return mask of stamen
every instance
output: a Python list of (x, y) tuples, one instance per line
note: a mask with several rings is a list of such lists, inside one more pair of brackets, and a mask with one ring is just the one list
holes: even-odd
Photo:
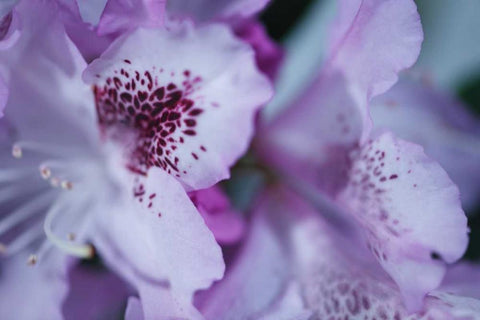
[(65, 180), (61, 182), (61, 187), (66, 190), (72, 190), (73, 186), (72, 182)]
[(37, 256), (35, 254), (31, 254), (28, 259), (27, 262), (28, 265), (32, 266), (36, 264), (37, 262)]
[(8, 200), (14, 199), (17, 197), (21, 196), (26, 195), (30, 192), (35, 190), (39, 187), (38, 184), (32, 183), (26, 184), (22, 183), (20, 184), (16, 184), (12, 186), (7, 186), (0, 189), (4, 189), (0, 191), (0, 203), (1, 203)]
[(70, 155), (74, 153), (79, 150), (69, 148), (64, 145), (56, 145), (48, 144), (32, 141), (18, 141), (13, 145), (12, 150), (12, 155), (16, 158), (22, 158), (24, 151), (30, 151), (62, 157), (68, 154)]
[(23, 233), (10, 243), (6, 245), (6, 249), (4, 254), (7, 256), (11, 256), (17, 254), (23, 250), (29, 245), (35, 242), (35, 241), (43, 236), (43, 231), (40, 224), (38, 224), (33, 227), (29, 229), (24, 231)]
[(40, 169), (40, 173), (43, 179), (47, 180), (49, 179), (51, 175), (51, 171), (50, 168), (49, 168), (45, 166), (41, 165), (39, 169)]
[(59, 212), (60, 205), (57, 200), (57, 202), (48, 212), (44, 222), (44, 230), (47, 237), (54, 245), (66, 253), (81, 258), (92, 258), (94, 255), (94, 248), (90, 245), (75, 245), (61, 239), (54, 234), (52, 230), (52, 224), (53, 220)]
[(12, 148), (12, 153), (13, 157), (18, 158), (16, 159), (20, 159), (22, 157), (23, 153), (22, 148), (20, 146), (16, 145), (15, 144)]
[(47, 192), (30, 201), (26, 204), (17, 209), (12, 212), (6, 217), (0, 221), (0, 235), (9, 230), (21, 222), (32, 216), (32, 215), (45, 208), (52, 199), (53, 193)]
[(0, 242), (0, 255), (2, 255), (6, 253), (7, 247), (5, 244)]

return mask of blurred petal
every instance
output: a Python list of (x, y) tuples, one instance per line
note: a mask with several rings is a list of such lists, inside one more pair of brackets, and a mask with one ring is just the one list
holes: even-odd
[(400, 71), (413, 65), (419, 54), (423, 35), (419, 16), (413, 0), (404, 1), (390, 0), (345, 0), (340, 2), (340, 6), (338, 18), (332, 27), (331, 44), (328, 67), (342, 72), (346, 78), (349, 88), (359, 105), (364, 118), (365, 132), (363, 137), (366, 137), (371, 126), (367, 105), (369, 99), (388, 90), (397, 80)]
[(219, 25), (212, 25), (194, 30), (190, 24), (181, 24), (169, 31), (140, 29), (118, 40), (102, 56), (88, 67), (84, 75), (86, 82), (96, 85), (97, 108), (102, 126), (107, 129), (112, 126), (125, 127), (124, 123), (133, 128), (139, 135), (135, 152), (138, 156), (131, 165), (143, 171), (151, 166), (161, 167), (191, 189), (206, 188), (229, 176), (229, 168), (246, 150), (253, 132), (253, 116), (260, 106), (266, 103), (271, 96), (272, 90), (268, 81), (256, 68), (252, 51), (244, 44), (234, 38), (226, 27)]
[(7, 102), (8, 96), (8, 89), (7, 85), (1, 76), (0, 77), (0, 118), (3, 117), (3, 110)]
[(198, 310), (193, 305), (190, 297), (184, 297), (177, 295), (168, 288), (158, 284), (158, 283), (146, 281), (137, 281), (136, 285), (138, 289), (142, 308), (145, 319), (178, 319), (199, 320), (203, 320), (203, 318)]
[(245, 223), (238, 212), (233, 209), (228, 198), (218, 186), (215, 186), (210, 188), (189, 193), (190, 198), (204, 219), (206, 224), (214, 235), (218, 243), (225, 244), (230, 244), (239, 241), (243, 236), (245, 229)]
[(259, 69), (271, 79), (275, 79), (284, 57), (284, 52), (282, 48), (269, 37), (263, 25), (254, 19), (250, 19), (235, 27), (235, 34), (243, 40), (251, 45), (255, 52), (256, 62)]
[[(421, 310), (417, 313), (411, 314), (408, 309), (404, 306), (401, 294), (389, 278), (368, 261), (364, 251), (347, 237), (313, 215), (297, 224), (293, 231), (293, 247), (296, 252), (304, 252), (299, 259), (303, 293), (307, 307), (313, 311), (313, 316), (309, 319), (328, 319), (333, 316), (339, 318), (350, 317), (354, 319), (446, 319), (453, 320), (476, 319), (479, 311), (479, 301), (468, 297), (457, 296), (441, 291), (434, 291), (426, 297)], [(415, 280), (421, 281), (426, 274), (415, 274)]]
[(199, 308), (206, 319), (220, 319), (224, 320), (231, 319), (260, 319), (263, 313), (276, 303), (282, 296), (291, 274), (288, 257), (273, 228), (269, 224), (267, 216), (272, 204), (265, 200), (258, 206), (249, 236), (239, 256), (223, 280), (212, 287), (200, 298)]
[(142, 306), (139, 299), (135, 297), (130, 297), (128, 300), (127, 308), (125, 314), (125, 320), (143, 320), (144, 316)]
[[(395, 138), (389, 133), (385, 133), (370, 141), (357, 152), (352, 153), (352, 166), (347, 186), (338, 199), (354, 216), (366, 230), (371, 249), (380, 263), (398, 284), (405, 298), (408, 308), (418, 309), (419, 303), (425, 294), (438, 286), (445, 272), (445, 263), (452, 263), (462, 256), (468, 243), (466, 218), (461, 208), (458, 190), (441, 167), (425, 155), (421, 147)], [(416, 275), (420, 272), (424, 275), (420, 281)]]
[(110, 319), (114, 318), (123, 311), (127, 298), (129, 294), (129, 290), (125, 283), (115, 275), (102, 267), (101, 266), (87, 265), (88, 262), (73, 264), (68, 273), (68, 279), (69, 291), (63, 304), (62, 308), (64, 317), (71, 320), (78, 319)]
[(480, 286), (478, 285), (480, 282), (480, 265), (477, 263), (463, 261), (456, 264), (449, 268), (440, 289), (443, 291), (455, 294), (456, 295), (470, 297), (477, 299), (480, 299)]
[(108, 264), (122, 275), (131, 278), (132, 274), (140, 278), (161, 283), (165, 286), (170, 286), (172, 291), (180, 297), (189, 297), (198, 289), (208, 288), (214, 280), (218, 280), (223, 276), (224, 265), (220, 248), (180, 184), (160, 169), (155, 168), (150, 170), (147, 179), (136, 175), (124, 184), (135, 188), (123, 195), (123, 199), (134, 198), (129, 201), (106, 202), (104, 207), (99, 208), (98, 231), (93, 234), (95, 244)]
[(64, 298), (67, 294), (68, 288), (67, 284), (64, 279), (66, 266), (65, 258), (58, 254), (51, 256), (37, 265), (33, 266), (27, 264), (28, 255), (24, 252), (1, 262), (0, 285), (0, 319), (7, 319), (29, 320), (36, 319), (63, 319), (61, 306)]
[(350, 164), (348, 160), (348, 154), (352, 149), (357, 147), (362, 131), (362, 119), (355, 103), (348, 92), (344, 78), (338, 74), (321, 77), (288, 109), (269, 124), (260, 128), (255, 148), (264, 160), (285, 172), (304, 179), (329, 195), (334, 196), (345, 185)]
[(423, 84), (408, 79), (404, 79), (386, 93), (373, 100), (371, 110), (375, 128), (388, 128), (401, 138), (414, 142), (424, 147), (427, 154), (440, 163), (455, 183), (459, 186), (462, 202), (465, 208), (472, 208), (478, 201), (480, 194), (480, 143), (480, 121), (466, 111), (466, 107), (451, 97), (441, 93)]
[(138, 27), (160, 27), (163, 25), (166, 0), (109, 0), (101, 17), (98, 27), (98, 33), (102, 35), (114, 33), (119, 33), (132, 30)]

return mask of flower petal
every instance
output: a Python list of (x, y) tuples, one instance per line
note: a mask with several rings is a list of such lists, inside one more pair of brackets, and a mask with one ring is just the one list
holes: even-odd
[(290, 278), (290, 271), (288, 257), (268, 219), (266, 215), (269, 211), (270, 201), (263, 201), (257, 209), (257, 213), (252, 223), (252, 229), (244, 246), (236, 261), (223, 280), (212, 287), (201, 298), (199, 308), (204, 316), (208, 319), (257, 319), (281, 298), (285, 287)]
[(63, 304), (62, 309), (64, 318), (73, 320), (78, 319), (102, 319), (113, 318), (119, 311), (123, 311), (125, 301), (130, 291), (126, 284), (114, 274), (105, 269), (99, 265), (88, 265), (90, 262), (79, 263), (75, 261), (70, 268), (68, 272), (68, 279), (69, 291)]
[[(45, 261), (35, 266), (29, 266), (27, 263), (28, 255), (25, 251), (7, 260), (1, 260), (0, 289), (0, 293), (2, 297), (0, 300), (0, 318), (5, 319), (14, 319), (23, 320), (38, 319), (39, 314), (48, 319), (63, 319), (61, 306), (68, 290), (67, 284), (64, 280), (65, 265), (62, 255), (54, 254)], [(25, 305), (25, 301), (28, 301), (28, 306)]]
[(320, 78), (284, 112), (270, 123), (260, 128), (255, 150), (261, 155), (264, 160), (280, 169), (282, 173), (302, 178), (325, 193), (334, 196), (343, 188), (346, 182), (349, 165), (348, 158), (348, 153), (358, 145), (362, 131), (362, 120), (356, 105), (347, 89), (345, 79), (338, 73), (324, 76)]
[[(424, 295), (439, 285), (445, 273), (445, 263), (452, 263), (462, 256), (468, 243), (466, 218), (461, 208), (458, 190), (441, 167), (425, 155), (421, 147), (395, 138), (391, 133), (385, 133), (370, 141), (357, 152), (352, 153), (352, 166), (350, 171), (348, 184), (337, 199), (360, 223), (366, 230), (372, 252), (383, 267), (398, 284), (409, 308), (416, 309)], [(420, 280), (416, 275), (420, 272), (425, 275)]]
[(163, 25), (166, 0), (109, 0), (102, 15), (97, 29), (99, 34), (103, 35), (115, 33), (120, 33), (140, 27), (159, 27)]
[(441, 93), (421, 83), (405, 78), (386, 93), (372, 100), (371, 112), (375, 128), (386, 128), (393, 131), (398, 137), (411, 141), (423, 146), (427, 154), (439, 162), (453, 180), (459, 187), (463, 205), (467, 209), (472, 208), (476, 203), (480, 194), (480, 169), (478, 165), (480, 161), (480, 121), (466, 111), (466, 107), (451, 97)]
[(220, 248), (215, 241), (213, 236), (204, 223), (201, 217), (179, 183), (160, 169), (153, 168), (146, 178), (136, 175), (129, 175), (122, 184), (128, 188), (119, 194), (112, 194), (110, 201), (106, 201), (99, 209), (97, 222), (99, 230), (91, 235), (98, 250), (109, 266), (131, 282), (135, 282), (132, 275), (169, 286), (174, 293), (182, 297), (190, 297), (196, 290), (209, 287), (214, 280), (220, 279), (223, 275), (224, 265)]
[(219, 243), (226, 244), (231, 244), (240, 240), (244, 233), (245, 229), (245, 223), (242, 219), (239, 213), (232, 208), (228, 198), (217, 185), (210, 188), (189, 193), (190, 198), (204, 219), (207, 226), (212, 232)]
[(130, 297), (128, 300), (127, 306), (125, 314), (125, 320), (143, 320), (144, 318), (143, 310), (140, 301), (137, 297)]
[(7, 84), (5, 82), (1, 76), (0, 77), (0, 118), (3, 117), (3, 110), (7, 102), (9, 93)]
[(186, 23), (168, 31), (140, 29), (118, 40), (102, 56), (88, 67), (84, 75), (86, 82), (96, 85), (96, 98), (100, 124), (107, 129), (113, 126), (125, 128), (125, 123), (139, 135), (132, 162), (136, 169), (145, 170), (152, 166), (161, 167), (190, 189), (206, 188), (229, 176), (229, 168), (246, 150), (253, 131), (253, 117), (257, 109), (271, 97), (272, 90), (267, 79), (256, 70), (253, 53), (246, 45), (235, 39), (225, 26), (213, 25), (196, 29)]
[[(301, 268), (297, 272), (301, 275), (303, 292), (306, 305), (314, 314), (313, 319), (327, 319), (332, 316), (340, 318), (348, 317), (356, 319), (450, 319), (454, 320), (467, 319), (474, 319), (478, 314), (479, 301), (472, 298), (457, 296), (440, 291), (434, 291), (426, 297), (420, 311), (413, 314), (405, 307), (401, 294), (389, 278), (368, 261), (368, 257), (361, 246), (355, 241), (319, 219), (319, 215), (311, 215), (309, 219), (299, 222), (293, 232), (293, 248), (298, 252), (304, 252), (303, 258), (298, 260)], [(427, 274), (417, 274), (415, 278), (419, 280)]]
[(340, 9), (338, 17), (332, 28), (329, 68), (340, 71), (345, 75), (351, 91), (358, 102), (364, 117), (365, 130), (364, 139), (371, 127), (367, 107), (367, 100), (386, 91), (397, 81), (397, 76), (400, 71), (413, 65), (419, 54), (423, 35), (419, 16), (413, 0), (402, 1), (390, 0), (345, 0), (340, 2)]

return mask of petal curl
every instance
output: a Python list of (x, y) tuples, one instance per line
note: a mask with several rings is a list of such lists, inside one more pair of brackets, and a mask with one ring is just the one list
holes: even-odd
[(194, 190), (208, 187), (229, 176), (229, 168), (247, 149), (253, 130), (253, 117), (258, 108), (269, 100), (272, 90), (268, 80), (256, 70), (253, 53), (247, 46), (233, 37), (228, 28), (220, 25), (212, 25), (196, 29), (186, 22), (170, 30), (152, 30), (140, 29), (119, 39), (97, 60), (90, 65), (84, 74), (84, 78), (88, 83), (96, 85), (96, 98), (100, 124), (107, 128), (118, 125), (133, 128), (138, 135), (134, 167), (158, 166), (173, 175), (188, 188)]
[[(391, 133), (384, 133), (370, 141), (357, 152), (352, 152), (352, 166), (350, 170), (348, 184), (337, 199), (360, 223), (366, 230), (372, 252), (383, 267), (398, 284), (409, 308), (417, 309), (424, 295), (437, 287), (445, 273), (445, 263), (452, 263), (462, 256), (468, 243), (466, 218), (460, 204), (458, 188), (453, 184), (446, 173), (438, 164), (427, 157), (419, 146), (397, 139)], [(420, 281), (416, 275), (419, 271), (426, 275)]]
[(409, 78), (404, 78), (390, 90), (384, 94), (372, 100), (371, 113), (375, 128), (392, 130), (398, 137), (418, 144), (424, 147), (426, 153), (440, 163), (452, 179), (459, 186), (463, 207), (468, 210), (476, 204), (480, 195), (480, 169), (478, 165), (480, 161), (480, 122), (473, 114), (469, 114), (466, 107), (452, 97), (442, 93), (424, 84)]
[(358, 102), (364, 118), (365, 131), (364, 138), (368, 135), (371, 125), (369, 117), (367, 103), (371, 98), (388, 90), (397, 80), (400, 71), (413, 65), (419, 55), (423, 34), (419, 17), (414, 0), (397, 1), (393, 0), (345, 0), (340, 2), (339, 16), (332, 27), (331, 45), (327, 67), (336, 70), (340, 70), (346, 78), (354, 97)]

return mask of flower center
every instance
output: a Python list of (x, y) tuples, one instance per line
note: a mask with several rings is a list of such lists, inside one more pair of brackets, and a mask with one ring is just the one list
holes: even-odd
[(107, 78), (104, 84), (95, 86), (94, 90), (99, 123), (103, 132), (112, 127), (118, 128), (124, 127), (134, 130), (136, 138), (132, 149), (129, 167), (132, 171), (143, 174), (152, 166), (160, 167), (169, 173), (179, 176), (180, 172), (178, 167), (179, 159), (174, 152), (179, 144), (183, 144), (188, 139), (196, 134), (197, 117), (201, 115), (204, 110), (195, 106), (195, 101), (192, 96), (202, 82), (202, 78), (198, 76), (193, 76), (189, 70), (185, 70), (181, 75), (176, 77), (177, 80), (166, 83), (159, 83), (157, 74), (164, 77), (167, 72), (173, 78), (175, 74), (154, 67), (149, 71), (140, 71), (132, 69), (130, 60), (124, 60), (124, 68), (114, 71), (114, 75)]
[[(78, 214), (72, 211), (74, 201), (79, 195), (54, 191), (58, 189), (68, 191), (78, 188), (72, 181), (79, 181), (83, 175), (76, 170), (81, 166), (65, 156), (71, 154), (73, 159), (82, 159), (78, 150), (67, 150), (62, 147), (30, 141), (21, 141), (13, 145), (11, 155), (16, 159), (8, 158), (8, 153), (1, 154), (0, 181), (0, 205), (6, 212), (0, 217), (0, 253), (7, 256), (13, 255), (32, 245), (36, 247), (37, 253), (30, 256), (28, 263), (34, 265), (53, 245), (66, 253), (80, 257), (89, 257), (93, 255), (92, 246), (74, 243), (75, 235), (70, 228), (78, 224), (77, 218)], [(49, 184), (42, 183), (42, 179), (47, 180)], [(84, 159), (79, 161), (84, 164)], [(64, 236), (58, 235), (64, 232)]]

